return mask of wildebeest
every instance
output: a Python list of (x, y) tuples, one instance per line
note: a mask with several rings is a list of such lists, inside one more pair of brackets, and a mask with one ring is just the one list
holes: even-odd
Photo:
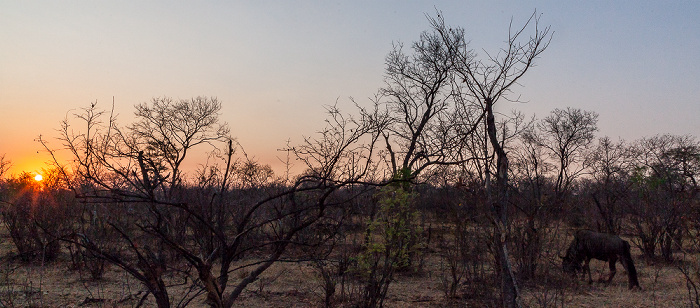
[[(635, 287), (640, 288), (638, 281), (637, 272), (630, 253), (630, 246), (628, 242), (615, 235), (600, 233), (588, 230), (580, 230), (576, 232), (574, 239), (569, 246), (563, 259), (562, 265), (564, 272), (568, 273), (575, 276), (579, 271), (583, 270), (583, 277), (588, 272), (589, 283), (592, 283), (592, 281), (589, 264), (591, 258), (609, 262), (610, 275), (607, 280), (607, 283), (611, 282), (616, 272), (616, 261), (619, 259), (628, 274), (628, 281), (630, 290)], [(583, 267), (580, 265), (583, 261)]]

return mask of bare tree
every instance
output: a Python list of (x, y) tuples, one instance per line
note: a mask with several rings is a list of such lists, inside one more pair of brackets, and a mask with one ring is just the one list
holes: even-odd
[(195, 147), (201, 144), (224, 141), (229, 138), (229, 129), (226, 123), (219, 123), (219, 113), (221, 109), (221, 103), (214, 97), (198, 97), (187, 100), (174, 100), (168, 97), (153, 98), (151, 104), (143, 103), (135, 105), (137, 121), (129, 127), (135, 136), (135, 140), (138, 144), (133, 146), (143, 150), (146, 159), (165, 164), (170, 174), (168, 181), (171, 188), (176, 186), (181, 180), (182, 174), (181, 166), (191, 148)]
[(0, 155), (0, 179), (2, 179), (11, 166), (11, 161), (6, 159), (5, 156), (5, 154), (4, 153), (1, 157)]
[(538, 141), (538, 132), (531, 126), (520, 135), (519, 146), (513, 150), (514, 158), (512, 165), (512, 181), (515, 188), (515, 194), (513, 204), (521, 218), (513, 225), (513, 251), (519, 275), (523, 279), (534, 278), (541, 257), (543, 245), (545, 245), (544, 236), (554, 216), (551, 197), (552, 182), (549, 176), (555, 167), (549, 160), (546, 150)]
[(555, 193), (557, 202), (563, 202), (564, 197), (574, 180), (585, 170), (584, 159), (586, 154), (585, 151), (589, 146), (594, 137), (597, 130), (597, 122), (598, 114), (591, 111), (584, 111), (579, 109), (567, 107), (566, 109), (556, 109), (548, 116), (540, 121), (537, 126), (541, 134), (537, 135), (542, 146), (548, 149), (551, 156), (557, 163), (558, 171), (555, 184)]
[(410, 53), (404, 52), (402, 44), (395, 44), (393, 49), (386, 58), (386, 68), (385, 87), (381, 89), (379, 98), (375, 101), (376, 109), (385, 111), (384, 117), (387, 121), (382, 133), (385, 140), (387, 159), (392, 176), (403, 170), (409, 171), (412, 179), (426, 169), (436, 165), (456, 165), (465, 161), (456, 154), (461, 152), (465, 145), (463, 138), (475, 130), (478, 116), (470, 109), (457, 110), (456, 96), (453, 70), (454, 66), (453, 52), (443, 44), (439, 33), (435, 31), (426, 31), (421, 34), (420, 39), (412, 44)]
[(633, 226), (639, 238), (639, 242), (635, 242), (640, 248), (646, 257), (651, 258), (655, 256), (657, 245), (660, 245), (662, 256), (666, 260), (671, 262), (673, 249), (679, 247), (687, 222), (687, 216), (683, 214), (691, 207), (691, 203), (697, 192), (697, 185), (698, 155), (700, 147), (697, 142), (691, 136), (659, 135), (637, 141), (634, 147), (634, 156), (635, 171), (633, 175), (633, 188), (639, 201), (632, 209), (632, 220)]
[(622, 220), (624, 215), (625, 205), (625, 200), (629, 199), (631, 181), (632, 165), (631, 154), (627, 145), (621, 140), (618, 142), (613, 142), (607, 137), (603, 137), (598, 140), (598, 144), (592, 151), (589, 164), (593, 181), (590, 193), (593, 199), (601, 219), (598, 223), (598, 230), (604, 232), (614, 234), (619, 234), (622, 230)]
[[(156, 101), (157, 112), (144, 105), (137, 106), (142, 116), (129, 132), (117, 124), (114, 114), (97, 110), (95, 104), (63, 122), (60, 140), (73, 156), (71, 170), (75, 177), (70, 176), (66, 168), (61, 168), (75, 193), (98, 214), (82, 223), (103, 225), (117, 235), (115, 244), (104, 243), (107, 239), (94, 237), (95, 233), (84, 232), (95, 228), (81, 228), (66, 240), (92, 251), (94, 255), (120, 267), (137, 279), (153, 294), (159, 307), (184, 306), (203, 291), (209, 304), (215, 307), (231, 307), (243, 290), (273, 264), (283, 258), (289, 246), (308, 247), (316, 245), (325, 238), (305, 239), (299, 235), (325, 216), (327, 212), (343, 203), (341, 188), (357, 183), (374, 170), (372, 150), (379, 135), (374, 122), (354, 119), (343, 115), (335, 108), (328, 109), (330, 116), (327, 125), (318, 138), (307, 138), (303, 144), (290, 150), (310, 168), (289, 187), (275, 184), (269, 166), (260, 165), (247, 157), (241, 161), (236, 158), (233, 141), (229, 137), (228, 148), (218, 149), (225, 167), (205, 167), (196, 186), (180, 185), (184, 178), (179, 170), (188, 150), (195, 146), (219, 140), (228, 129), (215, 125), (219, 103), (211, 100), (193, 100), (182, 103), (194, 106), (170, 105)], [(197, 282), (190, 286), (191, 291), (175, 303), (168, 292), (168, 280), (178, 278)], [(259, 254), (262, 259), (233, 264), (253, 252)], [(232, 272), (246, 272), (244, 279), (234, 283), (228, 278)], [(78, 130), (73, 125), (75, 120), (84, 126)], [(183, 267), (183, 262), (193, 268), (192, 272)]]
[[(87, 225), (77, 226), (72, 236), (64, 236), (63, 239), (91, 251), (95, 255), (121, 268), (142, 283), (153, 296), (158, 307), (171, 307), (171, 302), (164, 276), (173, 264), (167, 257), (166, 246), (162, 239), (150, 235), (155, 230), (176, 230), (173, 221), (162, 220), (163, 214), (171, 205), (159, 200), (163, 200), (164, 193), (163, 184), (165, 179), (155, 159), (144, 157), (144, 149), (139, 148), (135, 138), (127, 133), (117, 124), (115, 114), (97, 110), (96, 103), (63, 120), (59, 140), (72, 156), (72, 165), (64, 166), (54, 157), (54, 163), (61, 172), (69, 187), (88, 209), (94, 219), (80, 220)], [(85, 230), (93, 230), (92, 224), (110, 228), (117, 237), (111, 239), (115, 244), (105, 243), (109, 239), (92, 237), (99, 233), (86, 233)], [(48, 148), (48, 144), (41, 137), (40, 140), (53, 156), (54, 150)], [(123, 211), (127, 209), (132, 210), (127, 216)], [(103, 119), (109, 115), (106, 123)]]
[(370, 307), (381, 306), (395, 271), (400, 267), (407, 268), (412, 261), (419, 238), (416, 217), (417, 211), (414, 200), (416, 196), (410, 183), (428, 180), (429, 176), (446, 167), (460, 165), (473, 158), (462, 155), (467, 144), (464, 139), (478, 128), (480, 114), (471, 109), (457, 109), (459, 97), (456, 91), (453, 54), (443, 43), (440, 34), (434, 30), (421, 33), (420, 38), (405, 51), (403, 44), (397, 43), (386, 58), (385, 85), (374, 100), (373, 109), (360, 111), (364, 119), (371, 121), (383, 138), (384, 146), (377, 156), (386, 164), (386, 174), (376, 182), (380, 185), (389, 185), (376, 195), (378, 200), (372, 204), (368, 212), (368, 226), (365, 237), (364, 264), (369, 264), (363, 302)]
[[(504, 307), (514, 307), (519, 305), (517, 286), (511, 268), (506, 245), (507, 229), (509, 220), (507, 215), (508, 201), (508, 157), (501, 141), (495, 119), (494, 105), (511, 92), (512, 88), (534, 64), (534, 60), (547, 48), (551, 39), (550, 28), (539, 29), (539, 17), (534, 13), (523, 27), (514, 29), (511, 25), (506, 46), (494, 55), (488, 54), (484, 60), (477, 60), (476, 54), (468, 47), (464, 28), (452, 28), (445, 25), (443, 17), (438, 13), (437, 18), (429, 18), (434, 29), (439, 33), (447, 49), (453, 54), (454, 70), (473, 99), (482, 109), (485, 115), (485, 128), (490, 145), (496, 156), (496, 191), (493, 190), (487, 172), (486, 189), (489, 202), (494, 207), (497, 217), (494, 221), (497, 230), (496, 243), (498, 248)], [(534, 27), (534, 34), (527, 38), (523, 38), (525, 32), (530, 26)]]

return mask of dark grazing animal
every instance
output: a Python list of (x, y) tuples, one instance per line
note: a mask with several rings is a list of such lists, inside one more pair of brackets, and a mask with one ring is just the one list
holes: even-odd
[(610, 275), (607, 280), (607, 284), (611, 282), (616, 272), (616, 263), (618, 258), (628, 273), (628, 281), (630, 290), (635, 287), (640, 288), (638, 281), (637, 272), (630, 253), (630, 246), (628, 242), (615, 235), (600, 233), (588, 230), (580, 230), (576, 232), (574, 239), (569, 246), (563, 259), (562, 265), (564, 272), (568, 273), (575, 277), (579, 271), (583, 270), (583, 277), (588, 271), (588, 279), (590, 284), (592, 281), (589, 264), (591, 258), (609, 262)]

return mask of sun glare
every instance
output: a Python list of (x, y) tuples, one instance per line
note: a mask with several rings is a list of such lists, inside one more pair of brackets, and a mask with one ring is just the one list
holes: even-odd
[(39, 182), (37, 181), (42, 181), (43, 178), (42, 175), (38, 174), (34, 177), (35, 181)]

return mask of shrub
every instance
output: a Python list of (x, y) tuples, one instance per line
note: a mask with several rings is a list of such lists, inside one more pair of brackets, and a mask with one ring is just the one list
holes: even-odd
[(13, 243), (17, 249), (20, 259), (26, 262), (40, 258), (45, 261), (51, 261), (57, 258), (60, 251), (60, 243), (58, 239), (70, 223), (70, 208), (74, 200), (70, 192), (60, 188), (55, 180), (48, 178), (41, 182), (35, 182), (31, 175), (25, 172), (18, 177), (8, 179), (4, 184), (3, 193), (6, 199), (2, 211), (2, 219), (8, 229)]

